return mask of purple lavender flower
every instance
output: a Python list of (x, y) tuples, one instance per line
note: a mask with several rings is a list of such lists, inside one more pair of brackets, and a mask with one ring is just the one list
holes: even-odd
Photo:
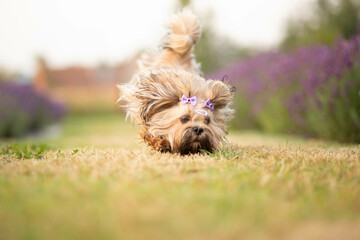
[[(349, 40), (340, 39), (332, 46), (318, 45), (299, 48), (289, 53), (273, 52), (263, 53), (247, 59), (241, 59), (232, 65), (211, 74), (207, 77), (214, 79), (221, 79), (223, 75), (228, 75), (228, 82), (237, 88), (237, 93), (243, 97), (248, 106), (247, 115), (244, 115), (242, 110), (242, 118), (246, 118), (247, 122), (252, 121), (256, 124), (259, 120), (258, 115), (267, 107), (271, 99), (275, 96), (279, 98), (283, 108), (285, 108), (294, 124), (294, 132), (298, 129), (303, 130), (310, 112), (313, 108), (323, 111), (325, 107), (330, 108), (336, 106), (336, 102), (341, 101), (343, 105), (350, 102), (353, 96), (349, 94), (360, 79), (350, 79), (343, 76), (352, 69), (360, 68), (360, 34)], [(321, 96), (325, 94), (330, 97), (325, 101)], [(244, 107), (244, 104), (236, 104), (236, 106)], [(240, 122), (240, 117), (235, 119)], [(356, 93), (360, 96), (360, 91)], [(333, 116), (326, 116), (330, 118)]]
[(39, 93), (29, 86), (6, 82), (0, 82), (0, 137), (7, 136), (11, 137), (14, 136), (18, 136), (27, 132), (44, 126), (45, 125), (58, 120), (65, 115), (65, 107), (52, 101), (44, 95)]

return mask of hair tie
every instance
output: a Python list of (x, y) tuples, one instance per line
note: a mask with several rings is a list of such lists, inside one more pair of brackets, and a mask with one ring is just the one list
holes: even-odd
[(196, 109), (193, 111), (204, 116), (207, 116), (208, 114), (209, 113), (205, 110), (200, 109)]

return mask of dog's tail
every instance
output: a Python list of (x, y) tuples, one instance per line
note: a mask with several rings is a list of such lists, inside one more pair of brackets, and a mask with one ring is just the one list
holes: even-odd
[(201, 28), (200, 23), (198, 19), (192, 11), (188, 9), (184, 9), (184, 10), (173, 17), (170, 22), (168, 26), (170, 32), (165, 36), (164, 41), (162, 45), (164, 48), (168, 48), (181, 55), (184, 55), (193, 50), (193, 46), (199, 39), (201, 35)]
[(165, 66), (175, 68), (181, 68), (185, 70), (192, 70), (200, 73), (200, 64), (195, 63), (195, 58), (193, 53), (194, 45), (199, 39), (201, 35), (201, 27), (198, 19), (190, 9), (184, 9), (183, 11), (175, 15), (168, 24), (169, 33), (164, 37), (159, 51), (152, 51), (146, 52), (142, 55), (137, 63), (140, 70)]

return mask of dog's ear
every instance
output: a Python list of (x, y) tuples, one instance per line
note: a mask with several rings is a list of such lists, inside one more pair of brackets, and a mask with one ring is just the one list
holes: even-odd
[(235, 88), (224, 82), (216, 80), (208, 80), (206, 81), (207, 87), (206, 94), (206, 98), (209, 98), (211, 102), (215, 105), (215, 110), (217, 109), (221, 109), (229, 105), (232, 101), (234, 94), (236, 90)]
[(148, 122), (154, 114), (165, 110), (179, 103), (180, 99), (178, 90), (174, 82), (170, 81), (169, 80), (166, 75), (160, 73), (146, 72), (141, 74), (137, 75), (137, 90), (135, 94), (136, 97), (139, 102), (139, 113), (141, 118), (144, 123)]

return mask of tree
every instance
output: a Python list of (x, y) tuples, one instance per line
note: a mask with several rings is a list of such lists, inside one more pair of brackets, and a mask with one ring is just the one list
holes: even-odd
[(333, 44), (335, 40), (341, 36), (347, 39), (358, 33), (358, 27), (360, 27), (360, 3), (353, 0), (338, 0), (334, 1), (326, 0), (317, 0), (313, 6), (313, 16), (309, 18), (300, 20), (290, 19), (287, 25), (286, 36), (282, 42), (282, 47), (288, 49), (303, 45), (307, 45), (315, 43)]

